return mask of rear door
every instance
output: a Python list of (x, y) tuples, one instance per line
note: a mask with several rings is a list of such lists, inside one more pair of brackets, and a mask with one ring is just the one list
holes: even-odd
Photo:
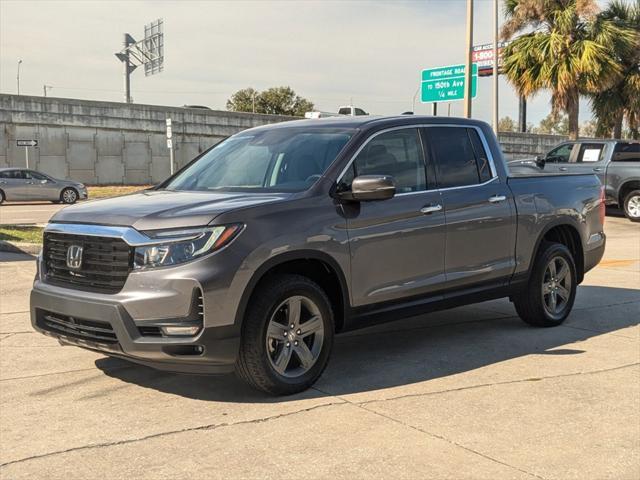
[(571, 173), (587, 173), (596, 174), (604, 185), (605, 181), (606, 166), (605, 158), (609, 155), (606, 155), (607, 143), (603, 142), (590, 142), (588, 143), (578, 143), (575, 154), (571, 160), (566, 166), (566, 172)]
[(511, 190), (498, 176), (485, 139), (480, 128), (456, 126), (434, 126), (425, 128), (431, 157), (435, 163), (437, 181), (444, 205), (446, 220), (446, 236), (445, 259), (446, 287), (450, 288), (465, 287), (485, 283), (505, 283), (515, 269), (515, 208)]
[(373, 134), (360, 148), (354, 159), (338, 180), (339, 189), (348, 190), (354, 177), (361, 175), (376, 174), (393, 176), (396, 184), (396, 196), (387, 200), (342, 204), (347, 223), (351, 260), (352, 304), (359, 306), (427, 294), (441, 288), (444, 281), (445, 222), (440, 191), (435, 190), (435, 179), (426, 173), (423, 146), (420, 129), (413, 127), (401, 127)]
[(26, 183), (29, 181), (26, 177), (23, 170), (17, 169), (12, 170), (7, 170), (0, 173), (0, 187), (5, 193), (6, 199), (10, 201), (28, 200), (28, 189), (29, 185)]

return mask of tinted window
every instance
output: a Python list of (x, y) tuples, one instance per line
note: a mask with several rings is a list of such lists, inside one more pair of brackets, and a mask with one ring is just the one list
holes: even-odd
[(29, 177), (38, 180), (47, 180), (47, 177), (37, 172), (32, 171), (28, 171), (26, 172)]
[(478, 133), (475, 129), (468, 129), (468, 132), (471, 139), (476, 159), (477, 167), (481, 182), (485, 182), (491, 179), (492, 175), (490, 166), (487, 154)]
[(564, 144), (552, 150), (548, 153), (546, 157), (547, 161), (552, 162), (564, 163), (568, 162), (573, 148), (574, 144)]
[(615, 161), (640, 161), (640, 143), (618, 143), (615, 148), (612, 160)]
[(390, 175), (395, 179), (397, 193), (403, 193), (426, 190), (426, 177), (419, 134), (417, 129), (412, 128), (392, 131), (378, 135), (368, 142), (355, 159), (353, 174), (357, 176), (364, 175)]
[(12, 178), (11, 173), (10, 171), (0, 171), (0, 178)]
[(17, 179), (24, 179), (26, 178), (22, 170), (9, 170), (8, 171), (0, 172), (0, 178)]
[(596, 162), (601, 161), (604, 149), (604, 144), (598, 143), (584, 143), (580, 145), (580, 148), (576, 162), (581, 163), (583, 162), (586, 163)]
[(358, 116), (369, 115), (366, 112), (359, 108), (355, 108), (355, 115)]
[(217, 145), (190, 166), (167, 183), (164, 188), (171, 190), (241, 190), (264, 191), (299, 191), (307, 189), (318, 180), (352, 136), (352, 130), (324, 128), (277, 128), (249, 132), (231, 137)]
[(437, 170), (438, 186), (442, 188), (471, 185), (480, 183), (480, 172), (478, 168), (482, 169), (483, 178), (490, 179), (490, 170), (484, 149), (480, 150), (480, 155), (484, 155), (484, 161), (479, 157), (477, 162), (470, 132), (476, 132), (472, 129), (445, 127), (433, 127), (427, 129), (428, 133), (429, 144), (433, 155)]

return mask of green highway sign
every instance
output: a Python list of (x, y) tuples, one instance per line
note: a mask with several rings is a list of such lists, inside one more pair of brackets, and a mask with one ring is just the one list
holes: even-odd
[[(421, 96), (421, 101), (424, 103), (445, 102), (464, 99), (465, 81), (464, 77), (465, 71), (465, 65), (455, 65), (436, 68), (422, 70)], [(476, 98), (477, 88), (478, 67), (476, 63), (472, 63), (472, 98)]]

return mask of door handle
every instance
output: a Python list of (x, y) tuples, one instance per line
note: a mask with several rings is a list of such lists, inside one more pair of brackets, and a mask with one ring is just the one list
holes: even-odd
[(568, 168), (566, 167), (559, 167), (559, 170), (562, 171), (568, 171)]
[(491, 203), (498, 203), (506, 200), (506, 196), (502, 195), (495, 195), (491, 197), (487, 200)]
[(423, 214), (429, 214), (443, 210), (442, 209), (442, 205), (438, 204), (434, 204), (423, 207), (419, 211)]
[(603, 170), (603, 168), (599, 167), (594, 167), (593, 170), (595, 172), (602, 172)]

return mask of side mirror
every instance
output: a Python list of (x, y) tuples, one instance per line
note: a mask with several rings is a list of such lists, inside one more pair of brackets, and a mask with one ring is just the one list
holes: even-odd
[(535, 158), (535, 162), (538, 167), (542, 169), (545, 166), (546, 162), (546, 158), (542, 156), (536, 156)]
[(387, 175), (362, 175), (357, 177), (352, 181), (351, 190), (338, 193), (338, 197), (343, 200), (358, 201), (367, 201), (384, 200), (392, 198), (395, 194), (396, 190), (394, 178)]

